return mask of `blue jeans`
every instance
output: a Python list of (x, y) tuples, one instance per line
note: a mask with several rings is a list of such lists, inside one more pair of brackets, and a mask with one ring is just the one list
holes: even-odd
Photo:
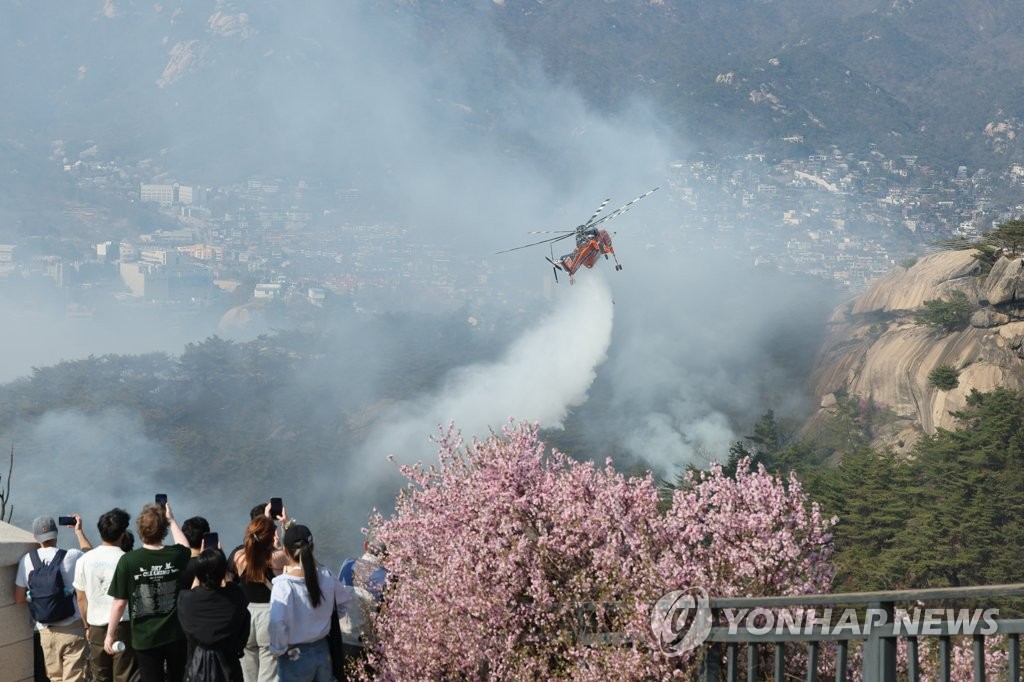
[(297, 645), (293, 647), (299, 650), (298, 658), (293, 661), (287, 652), (278, 658), (278, 682), (333, 682), (330, 660), (328, 642), (325, 638), (315, 642)]

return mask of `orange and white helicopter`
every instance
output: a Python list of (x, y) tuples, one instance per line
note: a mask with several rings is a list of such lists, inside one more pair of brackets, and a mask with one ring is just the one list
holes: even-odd
[[(611, 235), (599, 225), (629, 211), (636, 203), (659, 189), (655, 188), (637, 197), (623, 206), (602, 217), (598, 217), (610, 200), (606, 198), (586, 222), (571, 230), (551, 231), (534, 231), (529, 234), (555, 234), (555, 236), (528, 244), (497, 252), (505, 253), (547, 243), (551, 245), (551, 256), (545, 258), (552, 264), (556, 283), (558, 280), (557, 271), (562, 271), (568, 273), (570, 284), (574, 284), (574, 276), (580, 267), (593, 268), (601, 254), (607, 259), (610, 254), (615, 261), (615, 270), (622, 269), (613, 249)], [(570, 238), (575, 236), (575, 247), (573, 251), (555, 260), (553, 250), (554, 243)]]

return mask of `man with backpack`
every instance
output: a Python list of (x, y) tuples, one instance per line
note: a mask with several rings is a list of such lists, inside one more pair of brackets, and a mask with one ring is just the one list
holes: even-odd
[(16, 604), (27, 603), (39, 634), (48, 676), (51, 682), (85, 682), (88, 663), (86, 635), (78, 609), (73, 583), (76, 563), (83, 553), (93, 548), (82, 529), (80, 516), (74, 515), (74, 527), (80, 549), (57, 549), (58, 526), (52, 517), (38, 517), (33, 522), (32, 532), (40, 547), (27, 553), (19, 563), (15, 579), (14, 600)]

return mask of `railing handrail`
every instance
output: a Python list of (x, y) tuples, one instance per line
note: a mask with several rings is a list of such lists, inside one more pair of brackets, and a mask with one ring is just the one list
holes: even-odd
[(869, 605), (873, 604), (914, 601), (965, 600), (984, 598), (1024, 596), (1024, 583), (944, 588), (932, 588), (886, 591), (800, 595), (761, 597), (710, 597), (709, 606), (713, 609), (728, 608), (785, 607), (823, 605)]

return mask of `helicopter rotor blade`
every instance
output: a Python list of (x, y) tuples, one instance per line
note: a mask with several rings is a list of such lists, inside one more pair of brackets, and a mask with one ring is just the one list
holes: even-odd
[(605, 207), (609, 203), (611, 199), (607, 197), (600, 205), (596, 210), (584, 224), (584, 227), (588, 227), (592, 225), (597, 217)]
[(542, 240), (535, 242), (495, 252), (495, 255), (527, 248), (546, 243), (553, 243), (567, 238), (573, 236), (574, 232), (569, 232), (560, 236)]
[(642, 199), (648, 196), (659, 189), (661, 187), (656, 187), (637, 197), (621, 207), (599, 219), (595, 222), (588, 225), (591, 227), (609, 220), (629, 211), (634, 205)]
[(547, 243), (552, 244), (578, 234), (587, 229), (616, 217), (628, 211), (638, 202), (661, 188), (655, 187), (612, 212), (600, 218), (598, 216), (610, 201), (610, 199), (604, 200), (587, 222), (572, 230), (552, 231), (531, 231), (527, 234), (555, 234), (556, 236), (544, 239), (508, 249), (495, 252), (495, 255), (506, 253)]

